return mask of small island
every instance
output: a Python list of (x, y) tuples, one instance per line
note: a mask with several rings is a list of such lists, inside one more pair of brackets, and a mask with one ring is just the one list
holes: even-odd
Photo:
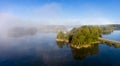
[(100, 36), (101, 38), (102, 32), (99, 26), (82, 26), (78, 28), (73, 28), (71, 31), (67, 32), (61, 32), (63, 31), (58, 32), (56, 39), (56, 41), (60, 41), (69, 43), (70, 45), (71, 46), (76, 48), (87, 47), (91, 45), (92, 44), (100, 43), (99, 38)]

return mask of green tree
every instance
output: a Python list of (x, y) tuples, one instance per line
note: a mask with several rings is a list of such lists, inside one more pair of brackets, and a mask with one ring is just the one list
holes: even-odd
[(75, 31), (73, 28), (72, 32), (74, 31), (74, 34), (73, 32), (72, 34), (71, 43), (74, 44), (90, 44), (90, 43), (98, 41), (98, 37), (100, 37), (101, 33), (101, 31), (99, 27), (97, 26), (84, 26), (80, 27), (75, 29)]
[(64, 34), (62, 31), (58, 32), (57, 39), (68, 40), (69, 42), (70, 43), (74, 45), (78, 45), (91, 44), (97, 42), (98, 42), (98, 37), (101, 37), (102, 32), (100, 27), (98, 26), (80, 26), (82, 27), (74, 28), (70, 31)]
[(61, 31), (59, 33), (58, 31), (57, 38), (58, 39), (64, 39), (65, 37), (64, 33)]

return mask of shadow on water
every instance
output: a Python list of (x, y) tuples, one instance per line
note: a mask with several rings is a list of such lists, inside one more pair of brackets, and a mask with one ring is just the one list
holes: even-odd
[[(96, 45), (90, 45), (92, 46), (85, 48), (87, 47), (85, 47), (78, 49), (70, 47), (71, 48), (72, 56), (73, 56), (75, 60), (83, 60), (84, 59), (88, 56), (90, 56), (95, 55), (99, 53), (99, 48), (98, 44), (94, 44)], [(57, 44), (59, 48), (63, 48), (64, 46), (69, 45), (63, 42), (57, 42)]]

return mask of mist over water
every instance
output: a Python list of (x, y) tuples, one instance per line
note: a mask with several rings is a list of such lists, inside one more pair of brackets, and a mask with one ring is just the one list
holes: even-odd
[[(103, 44), (93, 45), (89, 48), (76, 49), (74, 48), (69, 47), (66, 43), (56, 42), (55, 39), (57, 34), (53, 32), (54, 33), (36, 33), (36, 34), (18, 37), (9, 36), (5, 37), (0, 37), (0, 66), (10, 66), (8, 65), (15, 66), (39, 66), (37, 65), (44, 66), (55, 66), (53, 65), (61, 66), (65, 66), (67, 65), (72, 66), (74, 65), (78, 66), (80, 65), (85, 66), (94, 65), (103, 66), (110, 65), (108, 66), (115, 65), (119, 65), (119, 61), (118, 60), (120, 59), (119, 52), (120, 48), (115, 48), (114, 46), (110, 46), (106, 44)], [(114, 32), (108, 35), (103, 35), (111, 39), (115, 32), (115, 35), (119, 34), (120, 31), (114, 31)], [(118, 37), (117, 37), (118, 39), (120, 38)], [(109, 58), (109, 62), (108, 60)], [(112, 63), (109, 63), (110, 62)]]
[[(104, 25), (116, 24), (120, 24), (119, 14), (120, 10), (120, 1), (118, 0), (67, 0), (0, 0), (0, 66), (120, 66), (120, 45), (116, 44), (99, 44), (91, 45), (90, 47), (86, 48), (77, 49), (72, 47), (67, 43), (62, 42), (58, 42), (55, 40), (57, 35), (58, 30), (59, 31), (69, 31), (74, 28), (79, 27), (82, 25)], [(115, 30), (110, 34), (102, 35), (102, 37), (108, 39), (113, 40), (120, 41), (120, 30)], [(120, 29), (119, 25), (116, 27)]]

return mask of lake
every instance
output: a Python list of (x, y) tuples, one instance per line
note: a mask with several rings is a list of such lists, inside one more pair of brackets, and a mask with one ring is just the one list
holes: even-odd
[[(113, 45), (104, 44), (100, 44), (92, 45), (91, 47), (87, 48), (76, 49), (74, 48), (69, 47), (66, 43), (58, 42), (55, 41), (56, 35), (56, 33), (40, 33), (33, 35), (29, 36), (15, 37), (0, 37), (0, 66), (120, 66), (120, 48)], [(112, 34), (104, 35), (102, 36), (105, 38), (120, 41), (120, 31), (116, 30), (111, 33)]]

